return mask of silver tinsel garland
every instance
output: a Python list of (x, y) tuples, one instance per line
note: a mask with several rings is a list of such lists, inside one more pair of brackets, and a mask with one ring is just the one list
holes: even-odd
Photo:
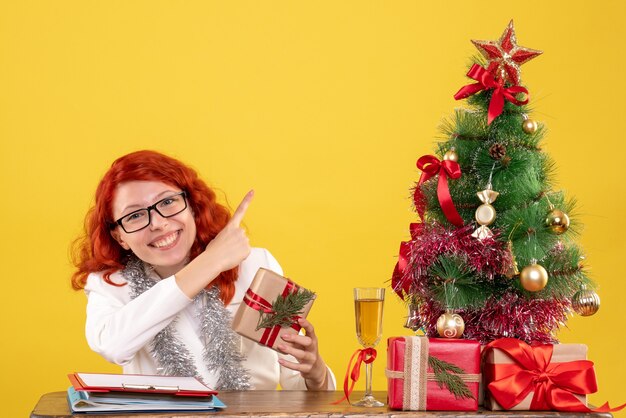
[[(203, 358), (210, 372), (219, 372), (218, 388), (226, 390), (241, 390), (250, 388), (249, 377), (242, 365), (244, 358), (239, 349), (238, 345), (239, 339), (228, 325), (231, 321), (231, 315), (219, 298), (219, 289), (215, 285), (208, 290), (204, 291), (195, 298), (202, 297), (203, 307), (199, 311), (201, 323), (201, 329), (204, 339), (204, 351)], [(216, 326), (216, 324), (226, 324), (226, 327)]]
[[(229, 311), (225, 308), (219, 297), (219, 290), (214, 286), (207, 291), (200, 292), (194, 299), (195, 305), (201, 307), (198, 314), (201, 322), (201, 331), (204, 344), (204, 353), (203, 358), (210, 372), (218, 373), (219, 377), (216, 389), (221, 390), (250, 390), (249, 375), (242, 365), (243, 357), (237, 346), (237, 337), (230, 327), (231, 320)], [(151, 353), (158, 365), (157, 370), (161, 375), (193, 376), (202, 381), (202, 377), (195, 366), (193, 357), (183, 342), (177, 337), (175, 329), (175, 319), (170, 324), (158, 333), (151, 342)], [(146, 266), (139, 258), (132, 256), (121, 274), (131, 286), (131, 299), (135, 298), (151, 288), (156, 283), (150, 276), (151, 267)]]

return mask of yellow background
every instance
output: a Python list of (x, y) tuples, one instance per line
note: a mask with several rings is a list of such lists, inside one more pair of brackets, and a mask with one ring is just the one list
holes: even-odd
[[(623, 360), (624, 268), (623, 209), (626, 205), (621, 167), (625, 152), (623, 127), (625, 7), (622, 1), (502, 2), (350, 1), (57, 1), (5, 1), (0, 8), (0, 134), (2, 291), (0, 305), (2, 326), (0, 394), (5, 416), (27, 416), (41, 394), (68, 388), (66, 372), (119, 370), (90, 351), (83, 338), (85, 295), (70, 290), (68, 245), (79, 233), (98, 181), (113, 160), (124, 153), (145, 148), (163, 151), (191, 164), (235, 206), (250, 187), (258, 192), (245, 220), (253, 245), (270, 248), (289, 276), (320, 294), (310, 318), (319, 334), (322, 355), (342, 380), (350, 353), (356, 348), (351, 288), (358, 286), (388, 286), (400, 241), (408, 238), (408, 224), (416, 219), (410, 208), (409, 189), (419, 175), (414, 163), (419, 156), (433, 152), (439, 122), (459, 104), (451, 96), (464, 83), (470, 55), (476, 52), (469, 39), (498, 39), (510, 18), (514, 18), (520, 45), (545, 50), (545, 54), (523, 66), (523, 80), (530, 90), (535, 119), (548, 124), (545, 148), (556, 160), (558, 186), (579, 201), (578, 220), (586, 226), (580, 238), (602, 298), (601, 312), (590, 318), (573, 317), (560, 335), (562, 341), (586, 343), (599, 375), (600, 395), (590, 397), (593, 403), (626, 401), (621, 387), (626, 371)], [(406, 310), (390, 292), (385, 306), (384, 337), (409, 334), (402, 326)], [(385, 342), (375, 366), (374, 389), (384, 390)]]

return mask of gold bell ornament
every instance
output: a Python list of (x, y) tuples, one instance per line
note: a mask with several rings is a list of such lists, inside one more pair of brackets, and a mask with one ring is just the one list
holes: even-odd
[(536, 260), (531, 260), (531, 264), (523, 268), (520, 274), (520, 283), (525, 290), (532, 292), (536, 292), (544, 289), (548, 282), (548, 274), (544, 267), (538, 264)]
[(511, 241), (509, 239), (508, 244), (508, 251), (510, 252), (511, 256), (511, 261), (512, 261), (511, 265), (507, 268), (504, 274), (509, 279), (511, 279), (516, 276), (520, 274), (514, 252), (513, 251), (513, 246)]
[(422, 328), (422, 324), (418, 312), (418, 305), (414, 303), (410, 303), (408, 306), (408, 313), (406, 322), (404, 327), (410, 329), (415, 332)]
[(595, 314), (599, 310), (600, 304), (600, 299), (598, 294), (592, 290), (584, 288), (579, 291), (573, 296), (571, 301), (573, 310), (578, 314), (582, 316), (590, 316)]
[(438, 334), (441, 337), (452, 339), (456, 339), (460, 338), (464, 331), (465, 327), (463, 318), (459, 315), (446, 310), (447, 311), (438, 318), (436, 326)]

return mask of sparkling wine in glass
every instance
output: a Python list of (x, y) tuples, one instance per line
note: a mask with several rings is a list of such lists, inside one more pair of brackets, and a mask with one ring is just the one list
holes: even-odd
[[(356, 331), (359, 342), (364, 348), (374, 348), (379, 342), (382, 336), (383, 305), (384, 301), (384, 288), (354, 288)], [(366, 390), (363, 398), (353, 405), (360, 406), (370, 407), (377, 406), (383, 406), (384, 404), (373, 397), (371, 388), (372, 384), (372, 363), (365, 363), (366, 379)]]

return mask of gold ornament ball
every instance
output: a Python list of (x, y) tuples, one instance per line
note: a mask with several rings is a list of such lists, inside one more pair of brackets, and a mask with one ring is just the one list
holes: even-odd
[(538, 127), (537, 122), (531, 119), (527, 119), (523, 121), (522, 127), (523, 131), (528, 134), (532, 134), (535, 133)]
[(548, 281), (548, 274), (544, 267), (538, 264), (532, 264), (523, 268), (520, 274), (520, 282), (523, 288), (528, 291), (532, 292), (536, 292), (541, 290), (547, 285)]
[(599, 310), (600, 304), (600, 299), (598, 294), (591, 290), (584, 289), (578, 292), (573, 296), (571, 301), (572, 307), (576, 313), (582, 316), (590, 316), (595, 314)]
[(463, 318), (460, 315), (448, 312), (445, 312), (438, 318), (436, 326), (437, 327), (437, 331), (440, 337), (452, 339), (460, 338), (464, 331), (465, 326)]
[(546, 226), (553, 232), (557, 234), (561, 234), (567, 231), (569, 227), (570, 223), (570, 219), (566, 213), (562, 211), (557, 209), (553, 209), (548, 215), (546, 219)]
[(455, 151), (451, 149), (445, 153), (443, 158), (444, 160), (448, 160), (456, 162), (458, 162), (458, 155)]

